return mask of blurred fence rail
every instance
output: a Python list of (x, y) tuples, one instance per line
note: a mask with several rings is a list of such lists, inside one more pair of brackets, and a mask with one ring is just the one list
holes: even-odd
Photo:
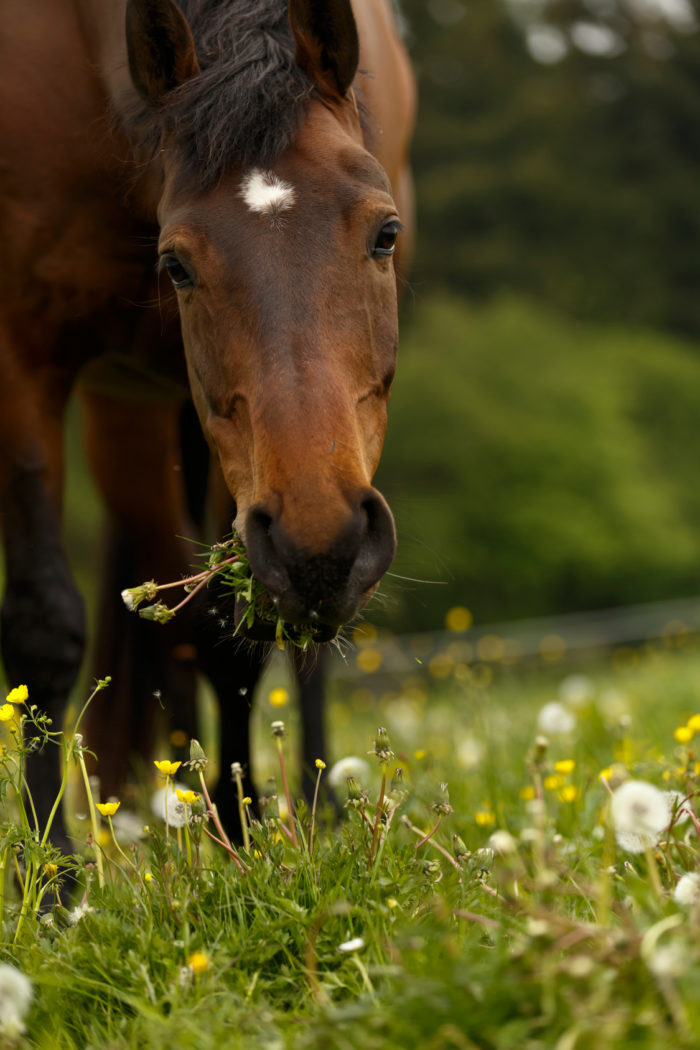
[(635, 651), (642, 644), (660, 642), (670, 648), (682, 648), (700, 638), (700, 596), (695, 597), (516, 621), (472, 626), (464, 630), (446, 630), (401, 636), (379, 633), (369, 624), (361, 624), (353, 634), (353, 647), (335, 659), (330, 670), (333, 677), (353, 680), (379, 674), (398, 675), (426, 672), (437, 678), (446, 678), (452, 674), (466, 679), (481, 667), (510, 666), (524, 662), (555, 663), (579, 657), (592, 656), (607, 650), (616, 651), (621, 663), (633, 660)]

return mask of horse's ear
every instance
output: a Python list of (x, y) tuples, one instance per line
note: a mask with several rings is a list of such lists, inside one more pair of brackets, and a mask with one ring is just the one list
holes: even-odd
[(174, 0), (128, 0), (126, 11), (126, 33), (128, 60), (132, 80), (137, 91), (148, 104), (158, 106), (165, 94), (200, 71), (193, 37), (188, 23)]
[(298, 64), (316, 84), (322, 94), (331, 97), (344, 97), (351, 85), (357, 71), (359, 56), (359, 44), (357, 30), (350, 0), (288, 0), (289, 19), (296, 46), (296, 59)]

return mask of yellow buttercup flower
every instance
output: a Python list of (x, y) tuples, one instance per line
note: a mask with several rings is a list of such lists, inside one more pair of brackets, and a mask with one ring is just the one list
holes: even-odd
[(674, 737), (678, 743), (688, 743), (692, 738), (694, 734), (693, 730), (688, 726), (679, 726), (674, 731)]
[(181, 761), (174, 762), (167, 760), (154, 760), (154, 764), (160, 773), (166, 776), (175, 774), (181, 765)]
[(103, 816), (113, 816), (119, 808), (121, 803), (118, 801), (111, 801), (113, 802), (97, 803), (96, 807)]
[(19, 685), (11, 690), (6, 697), (6, 703), (24, 703), (28, 698), (28, 687), (25, 685)]
[(565, 785), (558, 794), (559, 799), (564, 802), (572, 802), (576, 800), (579, 794), (578, 789), (575, 785)]
[(0, 722), (6, 722), (11, 720), (14, 716), (14, 709), (11, 703), (6, 703), (0, 706)]
[(687, 724), (688, 728), (695, 732), (700, 731), (700, 714), (694, 714), (688, 719)]
[(316, 769), (323, 770), (326, 768), (326, 763), (321, 759), (316, 759), (315, 762)]
[(477, 825), (481, 827), (489, 826), (495, 823), (496, 817), (494, 812), (482, 810), (475, 813), (475, 820)]
[(287, 689), (278, 686), (270, 691), (268, 699), (271, 706), (277, 708), (285, 706), (289, 700), (289, 695)]
[(194, 804), (199, 798), (199, 794), (192, 790), (183, 790), (178, 788), (176, 791), (176, 795), (179, 801), (189, 805)]
[(144, 875), (144, 880), (147, 884), (154, 880), (153, 879), (154, 877), (151, 872), (146, 872)]
[(249, 796), (245, 796), (242, 800), (242, 804), (246, 806), (251, 806), (252, 804), (252, 798)]
[(571, 774), (575, 767), (575, 761), (572, 759), (566, 759), (555, 762), (554, 766), (556, 773), (563, 775)]
[(210, 959), (206, 953), (199, 951), (195, 951), (188, 957), (188, 967), (193, 974), (197, 975), (206, 971), (210, 966)]

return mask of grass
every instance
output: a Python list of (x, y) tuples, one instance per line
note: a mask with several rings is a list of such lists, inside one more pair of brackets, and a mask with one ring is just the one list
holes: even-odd
[[(141, 841), (114, 849), (107, 819), (98, 834), (106, 876), (100, 887), (91, 846), (78, 864), (83, 889), (18, 927), (20, 895), (11, 878), (13, 837), (23, 830), (6, 823), (0, 850), (8, 860), (0, 961), (19, 967), (34, 984), (25, 1034), (3, 1044), (58, 1050), (215, 1047), (381, 1050), (392, 1047), (444, 1050), (567, 1050), (696, 1047), (700, 1013), (700, 904), (681, 904), (673, 895), (679, 877), (697, 868), (700, 850), (693, 820), (679, 821), (645, 852), (629, 854), (618, 846), (610, 819), (610, 798), (600, 771), (612, 788), (632, 777), (693, 797), (698, 776), (691, 731), (677, 733), (700, 708), (700, 653), (648, 647), (587, 669), (585, 677), (549, 667), (528, 673), (504, 669), (489, 682), (486, 674), (403, 680), (337, 691), (329, 706), (336, 754), (355, 754), (370, 763), (339, 826), (328, 825), (319, 811), (309, 851), (310, 811), (296, 806), (296, 848), (290, 841), (291, 818), (273, 800), (262, 824), (252, 823), (250, 847), (237, 851), (244, 875), (227, 851), (210, 843), (198, 825), (165, 834), (152, 817)], [(276, 795), (283, 797), (277, 743), (269, 724), (283, 716), (294, 732), (294, 713), (261, 700), (256, 726), (261, 778), (276, 774)], [(575, 718), (568, 731), (540, 740), (539, 712), (555, 699)], [(14, 740), (6, 731), (5, 789), (11, 799), (7, 762)], [(376, 818), (386, 772), (384, 820)], [(288, 765), (291, 740), (283, 738), (281, 755)], [(404, 770), (402, 786), (392, 782), (397, 764)]]

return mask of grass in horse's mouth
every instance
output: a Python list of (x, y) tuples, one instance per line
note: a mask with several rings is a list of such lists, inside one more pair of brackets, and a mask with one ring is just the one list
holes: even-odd
[[(122, 591), (122, 599), (129, 610), (138, 611), (139, 617), (161, 623), (167, 623), (200, 591), (214, 579), (232, 593), (240, 613), (234, 635), (245, 629), (250, 630), (255, 625), (269, 626), (273, 630), (277, 648), (284, 649), (287, 642), (305, 652), (313, 642), (328, 641), (327, 628), (320, 628), (313, 624), (288, 624), (278, 614), (273, 598), (251, 571), (245, 545), (235, 530), (227, 539), (209, 546), (203, 545), (200, 556), (204, 561), (203, 569), (188, 577), (161, 585), (152, 580)], [(160, 596), (163, 591), (183, 587), (186, 596), (174, 606), (167, 606)]]

